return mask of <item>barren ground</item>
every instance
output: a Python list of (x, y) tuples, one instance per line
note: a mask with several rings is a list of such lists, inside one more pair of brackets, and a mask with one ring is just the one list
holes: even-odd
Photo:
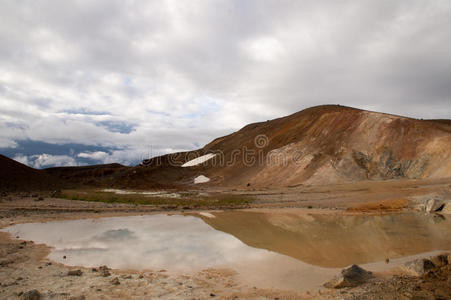
[[(338, 290), (320, 290), (301, 294), (289, 291), (281, 291), (257, 288), (243, 284), (239, 281), (233, 271), (225, 269), (212, 269), (193, 274), (173, 274), (164, 270), (148, 270), (144, 271), (124, 270), (110, 270), (111, 276), (103, 277), (99, 271), (80, 267), (70, 267), (48, 261), (46, 257), (50, 250), (46, 245), (39, 245), (10, 236), (0, 232), (0, 299), (17, 299), (25, 292), (36, 289), (41, 293), (44, 299), (122, 299), (317, 299), (450, 299), (451, 291), (450, 266), (445, 267), (421, 278), (404, 275), (393, 275), (380, 276), (368, 283), (356, 288), (349, 288)], [(225, 192), (234, 194), (252, 196), (255, 202), (247, 204), (246, 208), (263, 210), (297, 207), (308, 208), (310, 213), (333, 213), (345, 210), (352, 214), (375, 213), (379, 214), (393, 211), (412, 210), (424, 200), (450, 191), (450, 180), (412, 180), (408, 181), (366, 182), (344, 185), (316, 186), (300, 186), (276, 190), (219, 190), (202, 192)], [(0, 203), (0, 227), (21, 223), (73, 219), (148, 214), (163, 212), (179, 213), (183, 210), (187, 211), (189, 207), (177, 207), (77, 201), (49, 197), (47, 193), (40, 192), (34, 197), (22, 194), (3, 194)], [(69, 270), (82, 270), (82, 276), (67, 276)], [(45, 200), (39, 200), (38, 196), (42, 196)]]

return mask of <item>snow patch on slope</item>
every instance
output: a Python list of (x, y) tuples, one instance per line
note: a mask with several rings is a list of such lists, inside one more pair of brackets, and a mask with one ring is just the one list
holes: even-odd
[(194, 184), (205, 183), (210, 181), (210, 178), (207, 177), (203, 175), (199, 175), (201, 176), (197, 176), (194, 180)]
[(183, 164), (182, 167), (187, 167), (196, 166), (201, 164), (211, 159), (217, 155), (215, 154), (210, 153), (205, 155), (204, 155), (189, 161)]

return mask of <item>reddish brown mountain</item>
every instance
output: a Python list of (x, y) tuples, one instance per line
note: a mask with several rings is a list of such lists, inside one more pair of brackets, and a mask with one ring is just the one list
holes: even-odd
[[(287, 186), (301, 184), (321, 184), (374, 179), (423, 178), (436, 178), (451, 177), (451, 122), (447, 120), (421, 120), (339, 106), (329, 105), (310, 108), (283, 118), (248, 125), (233, 134), (216, 139), (198, 151), (199, 155), (210, 152), (219, 154), (201, 167), (190, 167), (213, 179), (212, 184), (239, 186), (250, 184), (254, 186)], [(195, 152), (186, 152), (170, 156), (170, 161), (180, 164), (192, 158)], [(163, 160), (169, 160), (167, 155)]]

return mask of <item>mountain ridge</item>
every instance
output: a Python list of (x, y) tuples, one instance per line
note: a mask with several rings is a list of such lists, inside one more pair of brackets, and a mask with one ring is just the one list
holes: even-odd
[[(373, 180), (438, 178), (451, 178), (451, 120), (424, 120), (336, 105), (323, 105), (308, 108), (290, 115), (262, 122), (251, 123), (228, 135), (219, 137), (197, 150), (174, 153), (152, 158), (135, 167), (127, 167), (117, 164), (77, 167), (64, 167), (36, 170), (25, 166), (20, 167), (9, 164), (6, 168), (19, 169), (26, 167), (36, 182), (57, 180), (67, 183), (95, 186), (113, 186), (123, 188), (165, 188), (219, 186), (230, 187), (276, 187), (341, 183), (354, 181)], [(183, 168), (182, 165), (193, 159), (209, 153), (218, 154), (213, 158), (199, 165)], [(194, 185), (194, 178), (202, 174), (211, 179), (208, 183)], [(6, 179), (3, 183), (14, 183), (14, 180)], [(7, 178), (8, 174), (4, 172), (0, 177)], [(16, 182), (24, 181), (16, 175)]]

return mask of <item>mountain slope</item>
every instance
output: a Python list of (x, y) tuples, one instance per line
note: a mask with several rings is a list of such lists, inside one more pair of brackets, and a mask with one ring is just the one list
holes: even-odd
[[(328, 105), (309, 108), (289, 116), (265, 122), (251, 124), (232, 134), (213, 141), (197, 152), (199, 156), (208, 153), (218, 153), (215, 158), (202, 167), (205, 174), (215, 179), (213, 183), (224, 185), (283, 186), (302, 184), (321, 184), (374, 179), (419, 178), (434, 178), (451, 177), (451, 123), (446, 120), (419, 120), (398, 116), (361, 110), (347, 107)], [(175, 155), (177, 164), (189, 161), (180, 157), (193, 157), (193, 151)]]
[(5, 191), (21, 191), (44, 190), (51, 190), (60, 188), (62, 186), (62, 182), (57, 178), (45, 173), (44, 171), (31, 168), (25, 165), (0, 154), (0, 190)]

